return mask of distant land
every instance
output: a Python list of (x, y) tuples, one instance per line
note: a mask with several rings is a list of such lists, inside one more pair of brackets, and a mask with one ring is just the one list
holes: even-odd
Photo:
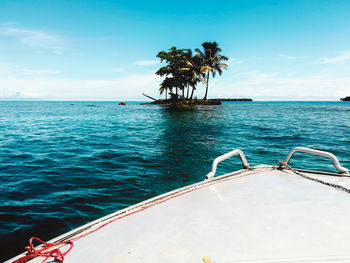
[(342, 101), (350, 101), (350, 96), (348, 96), (346, 97), (339, 99)]
[(215, 99), (212, 100), (227, 101), (254, 101), (250, 98), (217, 98)]

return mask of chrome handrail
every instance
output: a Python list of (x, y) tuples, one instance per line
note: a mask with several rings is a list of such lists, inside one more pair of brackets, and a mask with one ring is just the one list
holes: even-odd
[(234, 150), (229, 152), (214, 159), (212, 166), (212, 170), (206, 175), (206, 179), (212, 179), (215, 175), (217, 167), (218, 164), (223, 161), (230, 158), (231, 157), (236, 155), (240, 155), (239, 156), (242, 162), (244, 170), (245, 169), (250, 168), (250, 166), (246, 159), (245, 155), (244, 154), (241, 150), (237, 149)]
[(339, 161), (335, 155), (329, 152), (318, 150), (308, 148), (304, 147), (296, 147), (292, 149), (287, 156), (284, 162), (287, 164), (289, 164), (288, 163), (294, 154), (294, 153), (299, 152), (315, 155), (329, 158), (330, 159), (331, 159), (335, 167), (339, 172), (340, 174), (349, 175), (349, 170), (346, 168), (341, 166)]

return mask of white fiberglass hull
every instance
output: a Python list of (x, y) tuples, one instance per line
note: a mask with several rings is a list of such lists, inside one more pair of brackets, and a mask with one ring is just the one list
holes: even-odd
[[(280, 171), (268, 166), (248, 170), (244, 170), (183, 188), (149, 200), (96, 221), (81, 228), (77, 234), (73, 231), (54, 240), (62, 240), (66, 236), (73, 238), (74, 247), (65, 257), (64, 263), (84, 262), (202, 262), (205, 256), (216, 262), (350, 262), (350, 193), (302, 177), (290, 171)], [(316, 178), (322, 178), (346, 187), (350, 185), (349, 178), (318, 175), (312, 175)], [(41, 262), (44, 258), (35, 258), (29, 262)], [(67, 244), (59, 249), (65, 251)]]

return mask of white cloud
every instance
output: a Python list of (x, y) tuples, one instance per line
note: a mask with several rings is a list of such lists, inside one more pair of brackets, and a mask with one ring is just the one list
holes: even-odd
[(1, 88), (0, 93), (0, 98), (4, 99), (8, 98), (17, 94), (17, 98), (24, 99), (31, 99), (62, 100), (144, 100), (142, 93), (145, 93), (157, 97), (159, 96), (158, 89), (161, 79), (153, 73), (151, 74), (132, 74), (118, 79), (110, 80), (75, 80), (63, 78), (56, 78), (44, 76), (42, 77), (29, 77), (20, 79), (9, 76), (5, 77), (0, 77)]
[(26, 69), (21, 68), (16, 65), (8, 63), (4, 63), (0, 62), (0, 76), (6, 77), (17, 76), (34, 76), (39, 77), (49, 75), (53, 75), (60, 74), (61, 72), (57, 70), (47, 69)]
[(335, 57), (332, 58), (326, 57), (321, 58), (321, 63), (325, 64), (334, 63), (340, 63), (344, 62), (348, 60), (350, 60), (350, 51), (347, 51), (342, 54), (342, 55)]
[(43, 95), (38, 93), (26, 92), (22, 92), (17, 91), (13, 92), (0, 92), (0, 99), (11, 100), (22, 100), (29, 99), (27, 100), (35, 99), (39, 100), (43, 98)]
[(250, 72), (239, 72), (234, 74), (236, 75), (234, 76), (240, 76), (247, 77), (251, 79), (258, 79), (260, 80), (265, 79), (265, 80), (269, 78), (274, 77), (278, 75), (278, 73), (266, 73)]
[(22, 44), (29, 46), (42, 48), (46, 49), (55, 50), (55, 51), (63, 49), (64, 45), (64, 43), (63, 39), (59, 36), (48, 33), (43, 31), (35, 30), (31, 30), (19, 28), (6, 28), (0, 31), (2, 35), (14, 37), (18, 39)]
[(142, 66), (148, 66), (155, 65), (161, 63), (157, 60), (144, 60), (142, 61), (137, 61), (136, 60), (135, 65)]
[(298, 78), (283, 77), (275, 73), (265, 73), (250, 72), (246, 73), (238, 73), (234, 75), (241, 78), (233, 78), (217, 82), (214, 88), (209, 91), (211, 97), (217, 97), (221, 96), (228, 97), (268, 97), (291, 98), (321, 98), (339, 98), (345, 96), (349, 96), (350, 92), (350, 77), (336, 77), (323, 74), (310, 75)]
[(22, 69), (22, 73), (25, 75), (34, 76), (49, 75), (60, 74), (61, 72), (56, 70), (42, 69)]
[(1, 22), (0, 25), (2, 27), (14, 26), (17, 25), (17, 22), (11, 21), (7, 21), (9, 22)]
[(279, 56), (285, 59), (292, 60), (304, 59), (306, 57), (300, 56), (293, 56), (285, 54), (279, 54)]
[(230, 59), (226, 62), (224, 62), (230, 66), (235, 65), (239, 65), (244, 63), (245, 62), (244, 60), (240, 60), (233, 58), (228, 58)]
[(0, 62), (0, 76), (5, 76), (9, 75), (13, 72), (12, 65), (8, 64), (9, 63), (4, 63)]
[[(158, 90), (161, 79), (153, 73), (147, 74), (131, 74), (113, 79), (105, 79), (75, 80), (61, 77), (58, 71), (46, 69), (26, 69), (27, 75), (24, 69), (12, 68), (7, 64), (3, 64), (3, 74), (0, 74), (0, 99), (32, 99), (55, 100), (148, 100), (141, 95), (144, 93), (156, 98), (160, 97)], [(350, 95), (350, 77), (336, 77), (323, 72), (316, 75), (308, 75), (297, 78), (282, 75), (275, 72), (242, 72), (227, 74), (220, 78), (211, 79), (209, 86), (209, 95), (211, 98), (218, 97), (241, 97), (286, 99), (291, 98), (302, 100), (306, 98), (313, 98), (321, 100), (324, 98), (338, 98)], [(205, 89), (203, 84), (199, 84), (195, 95), (199, 98), (203, 96)]]
[(113, 68), (112, 71), (119, 73), (125, 71), (121, 68)]

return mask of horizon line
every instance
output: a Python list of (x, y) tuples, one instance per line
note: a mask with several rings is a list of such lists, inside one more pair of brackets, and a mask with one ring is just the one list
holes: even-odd
[[(124, 99), (118, 100), (68, 100), (48, 100), (28, 99), (0, 99), (0, 102), (122, 102), (120, 101), (129, 102), (152, 102), (148, 100), (122, 100)], [(252, 101), (225, 101), (228, 102), (345, 102), (340, 100), (301, 100), (294, 100), (296, 99), (290, 100), (264, 100), (258, 99), (256, 100), (252, 99)], [(214, 98), (217, 99), (227, 99), (225, 98)]]

